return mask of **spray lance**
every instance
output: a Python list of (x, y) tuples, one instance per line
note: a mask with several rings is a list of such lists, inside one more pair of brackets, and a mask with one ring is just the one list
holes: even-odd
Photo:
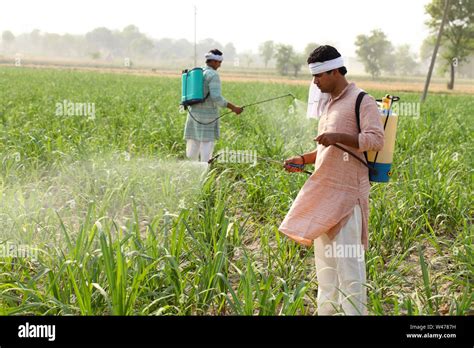
[[(241, 108), (243, 109), (248, 107), (265, 103), (275, 100), (287, 97), (292, 97), (293, 99), (297, 99), (296, 98), (292, 93), (288, 93), (288, 94), (267, 99), (244, 105)], [(190, 110), (188, 110), (188, 112), (191, 118), (196, 122), (202, 125), (207, 125), (211, 124), (215, 122), (221, 118), (231, 113), (233, 111), (229, 111), (224, 113), (218, 117), (211, 121), (207, 122), (202, 122), (196, 119), (192, 114)]]
[[(263, 161), (274, 164), (277, 164), (284, 167), (287, 166), (300, 169), (303, 172), (309, 175), (312, 175), (313, 173), (307, 170), (304, 170), (304, 166), (303, 164), (299, 164), (291, 163), (285, 164), (281, 161), (276, 160), (269, 158), (257, 156), (253, 156), (256, 158)], [(212, 164), (218, 157), (222, 155), (222, 153), (218, 153), (217, 155), (211, 158), (208, 162), (208, 164)]]
[[(274, 164), (277, 164), (284, 167), (290, 167), (299, 169), (306, 174), (310, 175), (314, 174), (312, 172), (304, 169), (304, 165), (302, 164), (290, 163), (284, 164), (283, 161), (280, 161), (269, 158), (257, 156), (253, 156), (256, 158), (263, 161)], [(373, 174), (374, 168), (370, 167), (367, 163), (362, 160), (356, 155), (347, 149), (343, 147), (338, 144), (334, 144), (332, 145), (346, 152), (362, 163), (365, 166), (369, 169), (369, 173)], [(222, 153), (218, 153), (217, 155), (211, 158), (208, 162), (208, 164), (212, 164), (218, 157), (222, 155)]]

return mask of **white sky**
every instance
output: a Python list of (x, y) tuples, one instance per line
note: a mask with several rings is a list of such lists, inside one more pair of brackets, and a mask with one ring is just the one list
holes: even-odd
[(111, 29), (121, 29), (130, 24), (138, 26), (141, 31), (154, 38), (184, 38), (194, 41), (194, 4), (198, 8), (197, 41), (210, 37), (222, 43), (233, 42), (239, 52), (246, 50), (256, 51), (259, 44), (267, 40), (291, 44), (298, 50), (303, 50), (307, 43), (332, 44), (345, 56), (354, 56), (354, 42), (357, 35), (363, 33), (367, 34), (374, 28), (381, 28), (395, 45), (408, 43), (417, 54), (422, 41), (429, 33), (424, 24), (427, 17), (424, 12), (424, 6), (431, 0), (400, 0), (388, 2), (376, 0), (186, 0), (0, 0), (0, 31), (11, 30), (15, 35), (35, 29), (39, 29), (44, 32), (83, 34), (97, 27), (104, 26)]

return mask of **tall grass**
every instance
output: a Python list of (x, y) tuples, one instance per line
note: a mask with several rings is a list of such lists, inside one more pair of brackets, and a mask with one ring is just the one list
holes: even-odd
[[(37, 251), (37, 258), (8, 256), (0, 258), (0, 314), (114, 315), (314, 315), (317, 288), (312, 249), (302, 248), (281, 235), (277, 228), (307, 176), (286, 174), (280, 167), (261, 162), (256, 165), (217, 163), (201, 178), (202, 169), (184, 164), (184, 143), (181, 136), (186, 116), (178, 113), (179, 81), (175, 79), (58, 71), (1, 68), (0, 83), (11, 87), (0, 92), (0, 146), (1, 158), (0, 195), (0, 248), (10, 243), (23, 244)], [(368, 274), (369, 314), (439, 314), (464, 315), (472, 309), (472, 187), (472, 125), (473, 96), (432, 95), (422, 107), (420, 118), (400, 117), (393, 176), (391, 183), (373, 185), (371, 193), (370, 247), (366, 255)], [(282, 99), (270, 104), (248, 109), (239, 117), (230, 115), (222, 120), (222, 138), (215, 149), (257, 150), (258, 155), (278, 159), (312, 149), (317, 123), (313, 120), (306, 120), (301, 109)], [(303, 101), (307, 89), (288, 85), (257, 83), (224, 83), (224, 94), (231, 100), (243, 104), (292, 91)], [(65, 100), (96, 103), (96, 118), (92, 120), (78, 116), (55, 116), (55, 103)], [(417, 102), (419, 95), (400, 93), (403, 102)], [(385, 91), (369, 91), (375, 96), (382, 96)]]

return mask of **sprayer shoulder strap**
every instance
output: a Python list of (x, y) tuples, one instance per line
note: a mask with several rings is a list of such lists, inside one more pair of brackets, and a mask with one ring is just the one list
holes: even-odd
[[(207, 81), (208, 86), (207, 86), (209, 90), (208, 91), (208, 92), (204, 98), (203, 98), (202, 102), (205, 102), (210, 95), (209, 81)], [(203, 70), (203, 92), (204, 90), (204, 86), (206, 83), (206, 79), (204, 75), (205, 70), (209, 70), (205, 68)], [(212, 77), (211, 78), (212, 80)]]
[[(363, 97), (368, 93), (361, 91), (358, 95), (356, 101), (355, 108), (355, 112), (357, 124), (359, 132), (360, 133), (361, 132), (360, 121), (360, 108)], [(364, 155), (367, 163), (368, 163), (368, 158), (367, 151), (364, 151)]]

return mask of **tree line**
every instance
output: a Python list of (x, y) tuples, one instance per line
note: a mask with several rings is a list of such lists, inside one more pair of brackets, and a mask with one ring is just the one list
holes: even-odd
[[(464, 68), (464, 76), (474, 78), (474, 26), (473, 22), (474, 14), (474, 0), (449, 0), (446, 25), (442, 34), (438, 66), (438, 72), (442, 74), (450, 70), (450, 79), (448, 83), (448, 90), (453, 88), (456, 69)], [(375, 29), (368, 35), (361, 35), (357, 36), (355, 44), (357, 48), (356, 52), (358, 57), (363, 63), (366, 71), (374, 78), (380, 75), (382, 71), (392, 74), (398, 73), (404, 75), (413, 74), (417, 68), (417, 63), (415, 59), (415, 55), (411, 53), (408, 44), (394, 47), (384, 33), (380, 29)], [(420, 57), (421, 63), (428, 64), (434, 47), (436, 36), (440, 26), (444, 10), (445, 0), (434, 0), (425, 6), (425, 10), (429, 17), (426, 24), (430, 30), (430, 34), (424, 41), (420, 50)]]
[[(153, 39), (141, 32), (137, 26), (130, 25), (120, 30), (113, 30), (103, 27), (97, 28), (83, 35), (42, 33), (38, 30), (16, 36), (9, 31), (2, 32), (2, 49), (7, 52), (21, 51), (28, 54), (61, 57), (88, 58), (110, 61), (127, 58), (134, 60), (178, 62), (188, 64), (194, 60), (194, 44), (185, 39)], [(368, 34), (357, 35), (355, 42), (357, 58), (363, 63), (365, 71), (375, 79), (383, 73), (390, 75), (403, 75), (424, 74), (432, 54), (436, 34), (442, 19), (445, 0), (433, 0), (425, 8), (429, 18), (426, 24), (430, 30), (430, 35), (425, 39), (418, 55), (412, 52), (409, 45), (394, 46), (382, 30), (374, 29)], [(437, 67), (440, 74), (450, 72), (449, 88), (453, 88), (455, 71), (460, 71), (465, 77), (474, 78), (474, 29), (473, 25), (474, 7), (474, 0), (449, 0), (448, 18), (442, 39)], [(259, 60), (266, 69), (272, 63), (280, 75), (297, 77), (303, 67), (311, 51), (317, 47), (317, 43), (309, 43), (303, 52), (298, 52), (292, 45), (269, 40), (262, 43), (259, 47), (257, 55), (250, 51), (239, 53), (231, 42), (224, 45), (210, 38), (200, 41), (197, 45), (197, 56), (199, 60), (211, 48), (217, 48), (224, 52), (226, 61), (234, 61), (234, 66), (241, 66), (249, 68)]]
[[(109, 60), (128, 58), (132, 60), (192, 60), (194, 56), (194, 44), (185, 39), (172, 39), (168, 38), (158, 39), (153, 39), (141, 32), (137, 26), (130, 25), (120, 30), (112, 30), (105, 27), (99, 27), (83, 35), (44, 33), (37, 29), (29, 33), (24, 33), (15, 37), (12, 32), (7, 30), (2, 33), (2, 48), (6, 53), (19, 52), (39, 56), (50, 56), (68, 58), (85, 58)], [(200, 57), (212, 47), (225, 51), (227, 59), (234, 59), (237, 51), (232, 43), (223, 45), (212, 39), (204, 39), (197, 44), (197, 52)]]

